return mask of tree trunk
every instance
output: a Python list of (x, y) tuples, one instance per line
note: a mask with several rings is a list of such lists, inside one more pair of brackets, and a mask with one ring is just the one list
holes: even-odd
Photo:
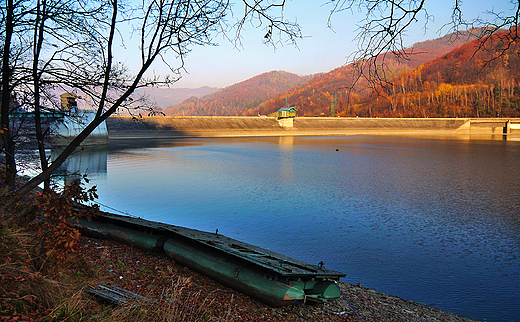
[(83, 131), (75, 137), (72, 141), (61, 153), (48, 167), (47, 170), (42, 172), (16, 191), (16, 194), (20, 196), (28, 193), (50, 177), (89, 135), (104, 121), (117, 110), (136, 89), (139, 81), (155, 59), (155, 56), (148, 59), (143, 65), (141, 69), (135, 78), (132, 84), (106, 112), (100, 115), (100, 117), (95, 117), (93, 121), (89, 123)]
[[(38, 1), (37, 10), (37, 16), (35, 22), (35, 31), (33, 55), (33, 63), (32, 70), (34, 86), (34, 96), (35, 126), (41, 168), (45, 172), (48, 166), (44, 143), (44, 136), (41, 125), (40, 100), (40, 76), (38, 70), (38, 64), (42, 46), (44, 34), (44, 27), (46, 16), (46, 1), (44, 0), (42, 2)], [(50, 180), (48, 179), (44, 181), (44, 190), (50, 189)]]
[(11, 132), (9, 116), (10, 112), (11, 92), (9, 87), (10, 83), (11, 73), (9, 62), (11, 40), (13, 33), (13, 21), (14, 9), (12, 0), (7, 0), (6, 16), (5, 21), (5, 36), (3, 52), (2, 73), (2, 86), (1, 90), (2, 94), (1, 111), (1, 122), (0, 133), (1, 131), (4, 146), (6, 173), (6, 184), (11, 192), (15, 190), (16, 167), (15, 154), (15, 147)]

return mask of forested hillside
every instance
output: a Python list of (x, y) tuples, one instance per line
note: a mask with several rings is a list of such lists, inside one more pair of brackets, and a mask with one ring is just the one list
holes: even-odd
[(450, 35), (438, 39), (417, 43), (409, 49), (409, 60), (398, 61), (390, 54), (386, 56), (384, 73), (389, 82), (374, 88), (365, 77), (359, 78), (353, 65), (343, 66), (321, 75), (304, 77), (281, 71), (266, 73), (200, 98), (193, 97), (180, 104), (163, 110), (168, 115), (268, 115), (287, 105), (298, 108), (298, 116), (360, 116), (383, 117), (479, 117), (520, 116), (517, 82), (520, 75), (519, 45), (508, 36), (508, 31), (503, 31), (486, 40), (484, 44), (467, 33), (457, 39)]
[(520, 108), (519, 91), (517, 82), (520, 76), (520, 44), (512, 39), (508, 31), (504, 31), (491, 37), (483, 44), (477, 40), (466, 44), (442, 56), (392, 80), (388, 86), (381, 87), (355, 105), (358, 114), (362, 116), (411, 117), (520, 117)]
[[(275, 111), (287, 104), (296, 107), (299, 111), (298, 116), (327, 116), (331, 115), (354, 116), (366, 113), (358, 104), (362, 98), (371, 94), (371, 90), (366, 77), (360, 77), (352, 91), (351, 86), (358, 77), (353, 63), (338, 68), (314, 78), (306, 83), (291, 89), (255, 107), (245, 111), (243, 115), (255, 115), (260, 112), (267, 114)], [(444, 37), (415, 44), (408, 51), (409, 56), (407, 60), (398, 61), (390, 54), (386, 56), (386, 66), (385, 75), (387, 79), (391, 79), (409, 71), (435, 58), (443, 55), (475, 38), (469, 31), (456, 37), (449, 35)]]
[(262, 74), (245, 81), (204, 96), (200, 98), (192, 97), (177, 105), (168, 107), (162, 111), (167, 115), (215, 116), (220, 115), (232, 116), (237, 115), (242, 115), (244, 111), (259, 105), (262, 102), (276, 95), (311, 79), (313, 76), (302, 76), (282, 71), (274, 71)]

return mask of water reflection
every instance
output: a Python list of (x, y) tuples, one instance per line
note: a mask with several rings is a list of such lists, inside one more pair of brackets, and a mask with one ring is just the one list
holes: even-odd
[[(86, 174), (91, 177), (97, 177), (106, 178), (107, 172), (107, 163), (109, 153), (113, 154), (120, 153), (133, 153), (130, 151), (140, 150), (179, 147), (184, 147), (201, 145), (202, 143), (195, 140), (172, 139), (168, 140), (160, 139), (148, 139), (144, 140), (138, 139), (122, 139), (118, 140), (113, 140), (110, 144), (104, 145), (88, 146), (80, 147), (70, 155), (54, 175), (61, 177), (66, 177), (72, 174), (78, 174), (82, 175)], [(61, 149), (53, 149), (50, 156), (52, 160), (56, 159), (62, 151)]]
[(199, 141), (203, 142), (206, 139), (155, 139), (151, 138), (143, 139), (134, 139), (122, 139), (114, 140), (110, 141), (109, 148), (110, 152), (115, 152), (124, 151), (129, 149), (133, 150), (138, 149), (161, 148), (172, 147), (183, 147), (196, 145), (200, 145)]
[(290, 149), (294, 147), (294, 139), (296, 139), (292, 136), (285, 136), (283, 137), (279, 137), (278, 140), (278, 144), (279, 144), (281, 149)]
[(294, 137), (289, 136), (287, 137), (278, 137), (278, 143), (280, 151), (280, 164), (278, 165), (280, 173), (279, 175), (283, 178), (281, 182), (293, 182), (295, 174), (294, 171), (294, 158), (293, 160), (294, 153), (292, 153), (294, 146)]
[[(87, 174), (92, 177), (106, 177), (107, 173), (108, 145), (99, 145), (101, 146), (85, 147), (81, 147), (71, 154), (55, 174), (58, 176), (63, 178), (66, 183), (70, 175), (77, 174), (82, 175)], [(51, 150), (51, 159), (53, 160), (58, 157), (62, 150)]]

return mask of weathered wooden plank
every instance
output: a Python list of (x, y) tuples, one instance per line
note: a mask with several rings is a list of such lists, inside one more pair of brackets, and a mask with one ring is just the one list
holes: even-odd
[(85, 291), (102, 299), (118, 305), (126, 305), (133, 302), (133, 304), (140, 302), (146, 302), (155, 304), (156, 303), (152, 300), (140, 295), (116, 286), (106, 287), (108, 286), (98, 285), (97, 288), (86, 288)]

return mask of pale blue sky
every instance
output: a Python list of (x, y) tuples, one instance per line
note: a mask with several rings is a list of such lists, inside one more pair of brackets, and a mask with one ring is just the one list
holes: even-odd
[[(358, 48), (355, 41), (357, 24), (365, 16), (357, 11), (345, 11), (332, 16), (332, 30), (326, 26), (331, 6), (322, 4), (327, 0), (288, 0), (285, 9), (285, 19), (299, 22), (304, 38), (298, 40), (297, 47), (290, 44), (280, 45), (275, 49), (262, 43), (265, 29), (248, 26), (243, 32), (243, 48), (237, 49), (227, 40), (218, 35), (214, 40), (220, 45), (215, 47), (196, 47), (185, 57), (185, 67), (188, 73), (183, 73), (183, 77), (173, 87), (195, 88), (203, 86), (226, 87), (268, 71), (283, 70), (297, 74), (304, 75), (330, 71), (347, 63), (348, 56)], [(405, 37), (406, 47), (420, 41), (439, 37), (439, 28), (450, 20), (451, 11), (455, 0), (430, 0), (425, 3), (429, 14), (436, 18), (428, 24), (429, 30), (424, 31), (424, 22), (417, 22)], [(510, 14), (513, 7), (510, 0), (467, 0), (462, 2), (462, 7), (465, 18), (486, 17), (486, 11), (492, 9)], [(164, 74), (166, 70), (162, 64), (155, 64), (152, 69), (157, 74)], [(131, 58), (119, 59), (131, 66)], [(175, 58), (169, 55), (169, 61), (175, 63)]]

